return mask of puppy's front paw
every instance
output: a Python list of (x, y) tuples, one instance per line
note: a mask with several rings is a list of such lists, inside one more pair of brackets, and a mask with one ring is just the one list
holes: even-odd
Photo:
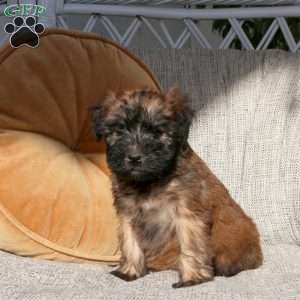
[(188, 287), (196, 285), (207, 282), (213, 280), (213, 278), (204, 278), (200, 279), (190, 280), (184, 281), (180, 281), (176, 283), (175, 283), (171, 286), (174, 288), (179, 288)]
[(113, 270), (115, 271), (109, 272), (113, 275), (123, 280), (128, 281), (133, 281), (137, 279), (138, 279), (137, 275), (133, 274), (135, 275), (125, 274), (127, 273), (122, 273), (122, 272), (118, 270)]
[(121, 279), (130, 282), (128, 281), (133, 281), (141, 277), (145, 276), (148, 272), (149, 271), (145, 270), (140, 274), (135, 274), (125, 273), (123, 272), (119, 269), (118, 269), (111, 272), (110, 273), (115, 276)]

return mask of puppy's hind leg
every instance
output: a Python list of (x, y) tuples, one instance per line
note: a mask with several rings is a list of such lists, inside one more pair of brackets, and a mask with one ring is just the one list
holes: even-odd
[(185, 287), (194, 285), (209, 281), (213, 279), (213, 272), (211, 255), (209, 244), (209, 240), (207, 226), (202, 220), (201, 216), (196, 215), (186, 208), (182, 207), (177, 209), (176, 231), (178, 240), (180, 245), (180, 255), (178, 261), (178, 266), (180, 281), (172, 285), (175, 288)]
[(232, 207), (225, 207), (216, 214), (212, 231), (212, 247), (215, 255), (214, 259), (215, 275), (220, 276), (232, 276), (244, 270), (254, 269), (260, 266), (263, 260), (263, 255), (261, 250), (259, 234), (255, 225), (252, 220), (242, 213), (233, 209)]
[(139, 245), (138, 241), (130, 223), (130, 221), (125, 217), (121, 217), (121, 230), (120, 234), (121, 246), (121, 253), (122, 253), (120, 265), (118, 269), (110, 273), (122, 279), (127, 281), (131, 281), (143, 276), (147, 273), (146, 270), (144, 254), (142, 250)]

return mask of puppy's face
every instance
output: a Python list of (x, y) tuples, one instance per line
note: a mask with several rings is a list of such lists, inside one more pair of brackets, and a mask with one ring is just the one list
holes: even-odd
[(157, 180), (166, 174), (171, 170), (176, 160), (177, 155), (181, 148), (186, 146), (191, 117), (191, 113), (185, 101), (177, 89), (171, 89), (166, 94), (162, 94), (149, 90), (140, 90), (125, 92), (118, 94), (113, 94), (106, 98), (101, 106), (92, 108), (92, 120), (94, 129), (98, 137), (104, 137), (107, 144), (107, 160), (110, 167), (114, 173), (133, 181), (141, 182)]

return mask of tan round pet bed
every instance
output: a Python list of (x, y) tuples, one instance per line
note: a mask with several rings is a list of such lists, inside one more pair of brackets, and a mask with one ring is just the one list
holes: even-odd
[(54, 29), (46, 32), (41, 38), (39, 48), (32, 49), (24, 46), (14, 50), (9, 44), (1, 48), (0, 53), (0, 223), (0, 249), (20, 255), (56, 260), (114, 262), (118, 260), (117, 220), (113, 207), (110, 187), (109, 172), (105, 163), (105, 146), (98, 142), (91, 130), (88, 114), (88, 108), (101, 100), (109, 90), (131, 89), (147, 86), (159, 89), (157, 82), (144, 64), (125, 50), (111, 42), (90, 34), (70, 32)]

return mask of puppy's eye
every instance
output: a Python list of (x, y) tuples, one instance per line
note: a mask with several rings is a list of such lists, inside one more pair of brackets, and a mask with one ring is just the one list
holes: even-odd
[(158, 126), (154, 128), (155, 133), (158, 135), (165, 135), (163, 134), (168, 135), (170, 132), (170, 128), (166, 126)]
[(126, 129), (124, 128), (126, 128), (124, 124), (119, 124), (115, 126), (114, 129), (116, 132), (122, 131)]
[(154, 128), (153, 130), (154, 134), (158, 135), (162, 135), (164, 132), (165, 131), (161, 128)]
[(118, 124), (117, 128), (120, 129), (125, 129), (125, 125), (123, 124)]
[(123, 132), (126, 128), (125, 124), (119, 123), (110, 123), (112, 124), (108, 124), (108, 128), (112, 135), (112, 133), (118, 133)]

